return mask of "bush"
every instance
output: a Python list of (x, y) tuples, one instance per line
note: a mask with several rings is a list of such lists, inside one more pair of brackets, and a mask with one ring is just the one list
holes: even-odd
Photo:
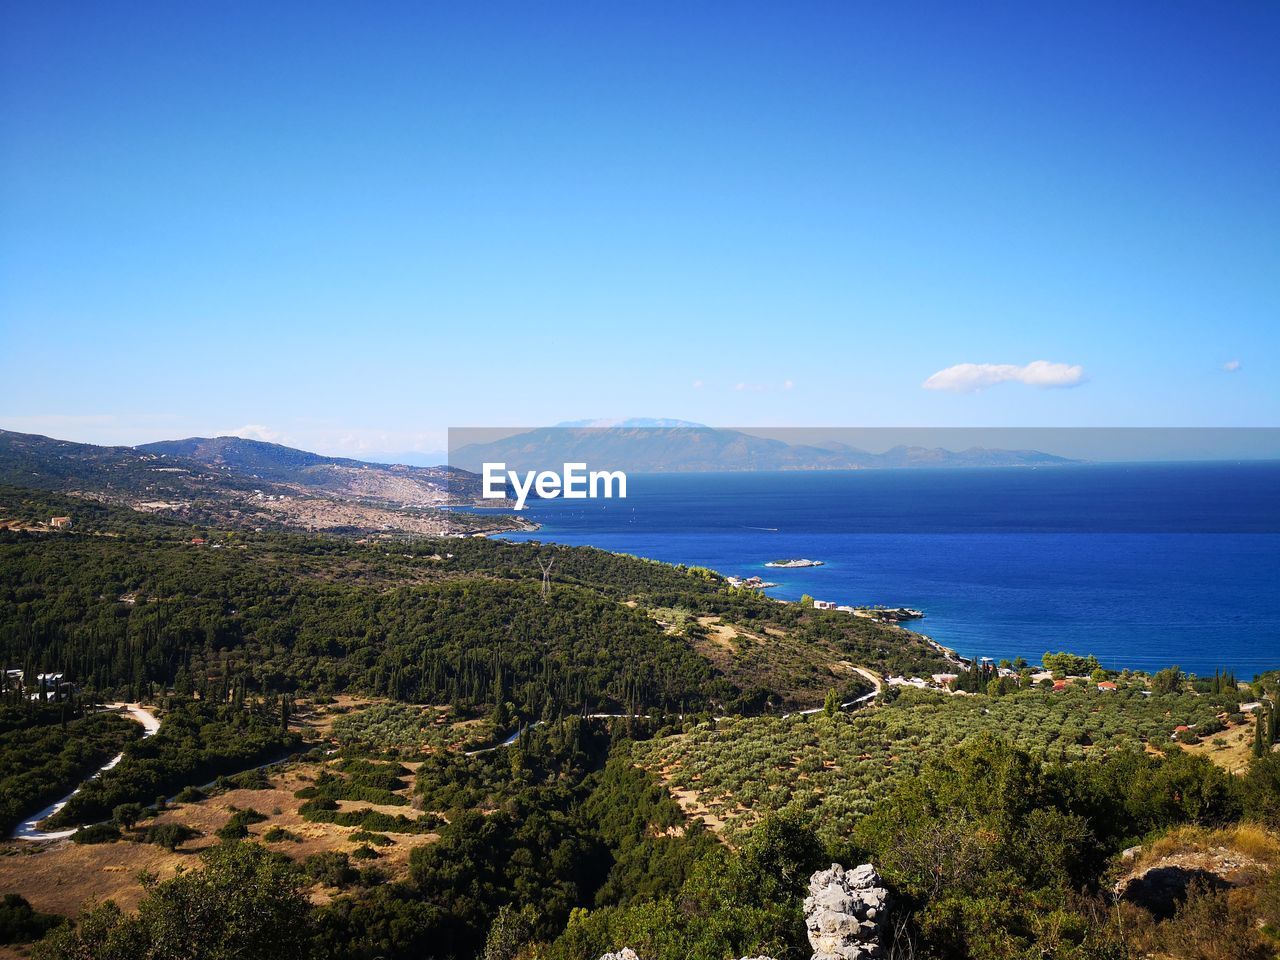
[(81, 916), (79, 923), (57, 929), (36, 947), (39, 960), (132, 960), (136, 958), (235, 958), (239, 960), (307, 960), (311, 955), (312, 908), (305, 895), (297, 869), (288, 860), (252, 843), (217, 845), (202, 854), (202, 866), (149, 886), (137, 912), (126, 914), (111, 900)]
[(58, 915), (41, 913), (34, 910), (26, 899), (19, 895), (10, 893), (4, 895), (0, 902), (0, 943), (5, 945), (27, 943), (41, 938), (51, 929), (65, 922), (65, 918)]
[(264, 833), (263, 838), (264, 842), (275, 843), (287, 841), (297, 842), (301, 842), (301, 838), (287, 829), (279, 826), (273, 826)]
[(271, 782), (264, 769), (257, 768), (226, 778), (231, 788), (253, 790), (266, 790), (271, 789)]
[(156, 824), (148, 828), (143, 835), (144, 842), (158, 845), (173, 852), (186, 841), (198, 837), (200, 833), (185, 824), (173, 822)]
[(239, 809), (232, 807), (232, 816), (225, 825), (216, 832), (217, 837), (225, 841), (229, 841), (243, 838), (248, 836), (248, 825), (267, 820), (266, 816), (251, 808)]
[(350, 834), (347, 838), (352, 842), (361, 842), (378, 846), (387, 846), (393, 844), (393, 840), (383, 834), (376, 833), (361, 829), (357, 829)]
[(70, 837), (73, 842), (79, 844), (94, 844), (112, 842), (121, 838), (120, 828), (115, 823), (101, 823), (80, 828)]
[(304, 862), (303, 869), (307, 876), (322, 885), (340, 888), (346, 887), (355, 881), (359, 875), (357, 870), (351, 866), (350, 859), (346, 853), (327, 851), (309, 856)]
[(140, 820), (149, 815), (146, 809), (141, 803), (132, 802), (118, 805), (112, 810), (112, 820), (121, 826), (127, 828), (131, 828)]

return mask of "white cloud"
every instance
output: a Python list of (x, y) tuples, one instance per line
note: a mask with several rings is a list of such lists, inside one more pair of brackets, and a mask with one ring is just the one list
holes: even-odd
[(794, 382), (788, 379), (784, 381), (783, 386), (783, 390), (792, 390), (794, 387)]
[(697, 379), (692, 382), (693, 389), (700, 390), (704, 388), (705, 384), (704, 380), (700, 379)]
[(289, 445), (288, 438), (282, 433), (260, 424), (248, 424), (230, 430), (218, 431), (218, 435), (239, 437), (243, 439), (255, 440), (280, 444)]
[(1232, 359), (1223, 364), (1222, 369), (1226, 372), (1231, 373), (1238, 372), (1242, 367), (1240, 359)]
[(966, 363), (957, 364), (934, 373), (922, 383), (925, 389), (958, 392), (973, 392), (1002, 383), (1016, 382), (1039, 387), (1068, 387), (1080, 384), (1084, 378), (1083, 366), (1038, 360), (1023, 365), (986, 363), (982, 364)]

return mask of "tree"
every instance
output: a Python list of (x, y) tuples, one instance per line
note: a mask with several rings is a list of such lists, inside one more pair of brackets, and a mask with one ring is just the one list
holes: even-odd
[(1088, 676), (1101, 667), (1096, 657), (1091, 654), (1087, 656), (1082, 656), (1067, 652), (1047, 653), (1041, 658), (1046, 669), (1056, 674), (1060, 673), (1066, 676)]
[(1241, 791), (1246, 817), (1264, 822), (1274, 827), (1280, 827), (1280, 754), (1268, 752), (1265, 756), (1256, 757), (1250, 764), (1248, 771), (1241, 784)]
[(153, 825), (144, 834), (144, 841), (155, 844), (173, 852), (186, 841), (199, 836), (198, 832), (185, 824), (174, 822)]
[(518, 910), (508, 905), (503, 905), (499, 910), (496, 918), (489, 931), (481, 960), (515, 960), (520, 949), (533, 940), (535, 917), (534, 912), (528, 905)]
[(986, 691), (989, 696), (1002, 696), (1016, 692), (1019, 687), (1017, 680), (1011, 677), (1005, 676), (1000, 676), (992, 679), (988, 682)]
[(223, 844), (204, 852), (202, 866), (163, 882), (147, 879), (147, 892), (135, 916), (126, 916), (110, 901), (82, 916), (76, 927), (58, 930), (34, 949), (35, 960), (133, 960), (142, 956), (152, 960), (304, 960), (308, 953), (311, 911), (298, 870), (288, 860), (252, 843)]
[(839, 712), (840, 706), (840, 701), (837, 693), (833, 688), (827, 692), (824, 702), (823, 711), (825, 717), (833, 717)]
[(9, 893), (0, 898), (0, 944), (10, 944), (27, 943), (39, 938), (52, 928), (64, 922), (65, 918), (57, 915), (41, 913), (34, 910), (26, 899), (17, 894)]
[(140, 820), (146, 816), (146, 811), (141, 803), (131, 802), (117, 805), (112, 812), (113, 821), (126, 828), (131, 828)]
[(1152, 692), (1157, 695), (1181, 692), (1185, 677), (1177, 665), (1158, 671), (1152, 679), (1151, 686)]

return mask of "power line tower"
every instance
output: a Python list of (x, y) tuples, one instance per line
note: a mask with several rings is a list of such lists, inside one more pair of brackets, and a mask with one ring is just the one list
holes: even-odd
[(538, 562), (542, 572), (542, 580), (541, 595), (544, 602), (546, 602), (550, 589), (550, 576), (551, 570), (554, 564), (554, 556), (544, 563), (539, 557)]

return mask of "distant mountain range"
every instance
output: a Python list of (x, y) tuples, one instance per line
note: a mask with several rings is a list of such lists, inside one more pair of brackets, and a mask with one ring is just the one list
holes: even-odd
[(585, 462), (589, 468), (647, 472), (749, 471), (951, 467), (1042, 466), (1073, 462), (1037, 451), (974, 448), (958, 451), (905, 445), (874, 454), (839, 442), (801, 444), (679, 421), (634, 419), (611, 421), (581, 421), (565, 426), (536, 429), (492, 441), (472, 443), (452, 451), (451, 466), (390, 465), (323, 455), (272, 443), (229, 436), (160, 441), (135, 447), (99, 446), (0, 430), (0, 483), (56, 491), (179, 518), (197, 524), (332, 531), (359, 535), (434, 534), (520, 526), (520, 520), (439, 509), (481, 501), (480, 471), (485, 462), (504, 462), (510, 470), (561, 469), (565, 462)]
[(439, 510), (480, 499), (479, 477), (456, 468), (374, 464), (346, 458), (330, 457), (271, 443), (234, 437), (198, 438), (156, 442), (135, 447), (99, 446), (0, 430), (0, 483), (66, 493), (204, 524), (332, 531), (357, 534), (469, 532), (496, 524), (509, 527), (511, 523)]
[(477, 473), (486, 462), (506, 462), (508, 470), (559, 469), (564, 462), (585, 462), (591, 468), (646, 472), (686, 472), (1038, 466), (1061, 465), (1076, 461), (1034, 450), (1009, 450), (974, 447), (956, 452), (936, 447), (898, 446), (877, 454), (840, 442), (797, 444), (738, 431), (673, 421), (632, 421), (579, 421), (556, 427), (541, 428), (490, 441), (479, 439), (450, 451), (450, 464)]
[(295, 484), (330, 492), (357, 494), (404, 504), (438, 504), (446, 485), (464, 485), (473, 479), (461, 471), (439, 466), (392, 465), (317, 454), (273, 443), (230, 436), (211, 438), (191, 438), (142, 444), (133, 449), (149, 454), (191, 460), (214, 469), (229, 469), (249, 477), (268, 481)]

